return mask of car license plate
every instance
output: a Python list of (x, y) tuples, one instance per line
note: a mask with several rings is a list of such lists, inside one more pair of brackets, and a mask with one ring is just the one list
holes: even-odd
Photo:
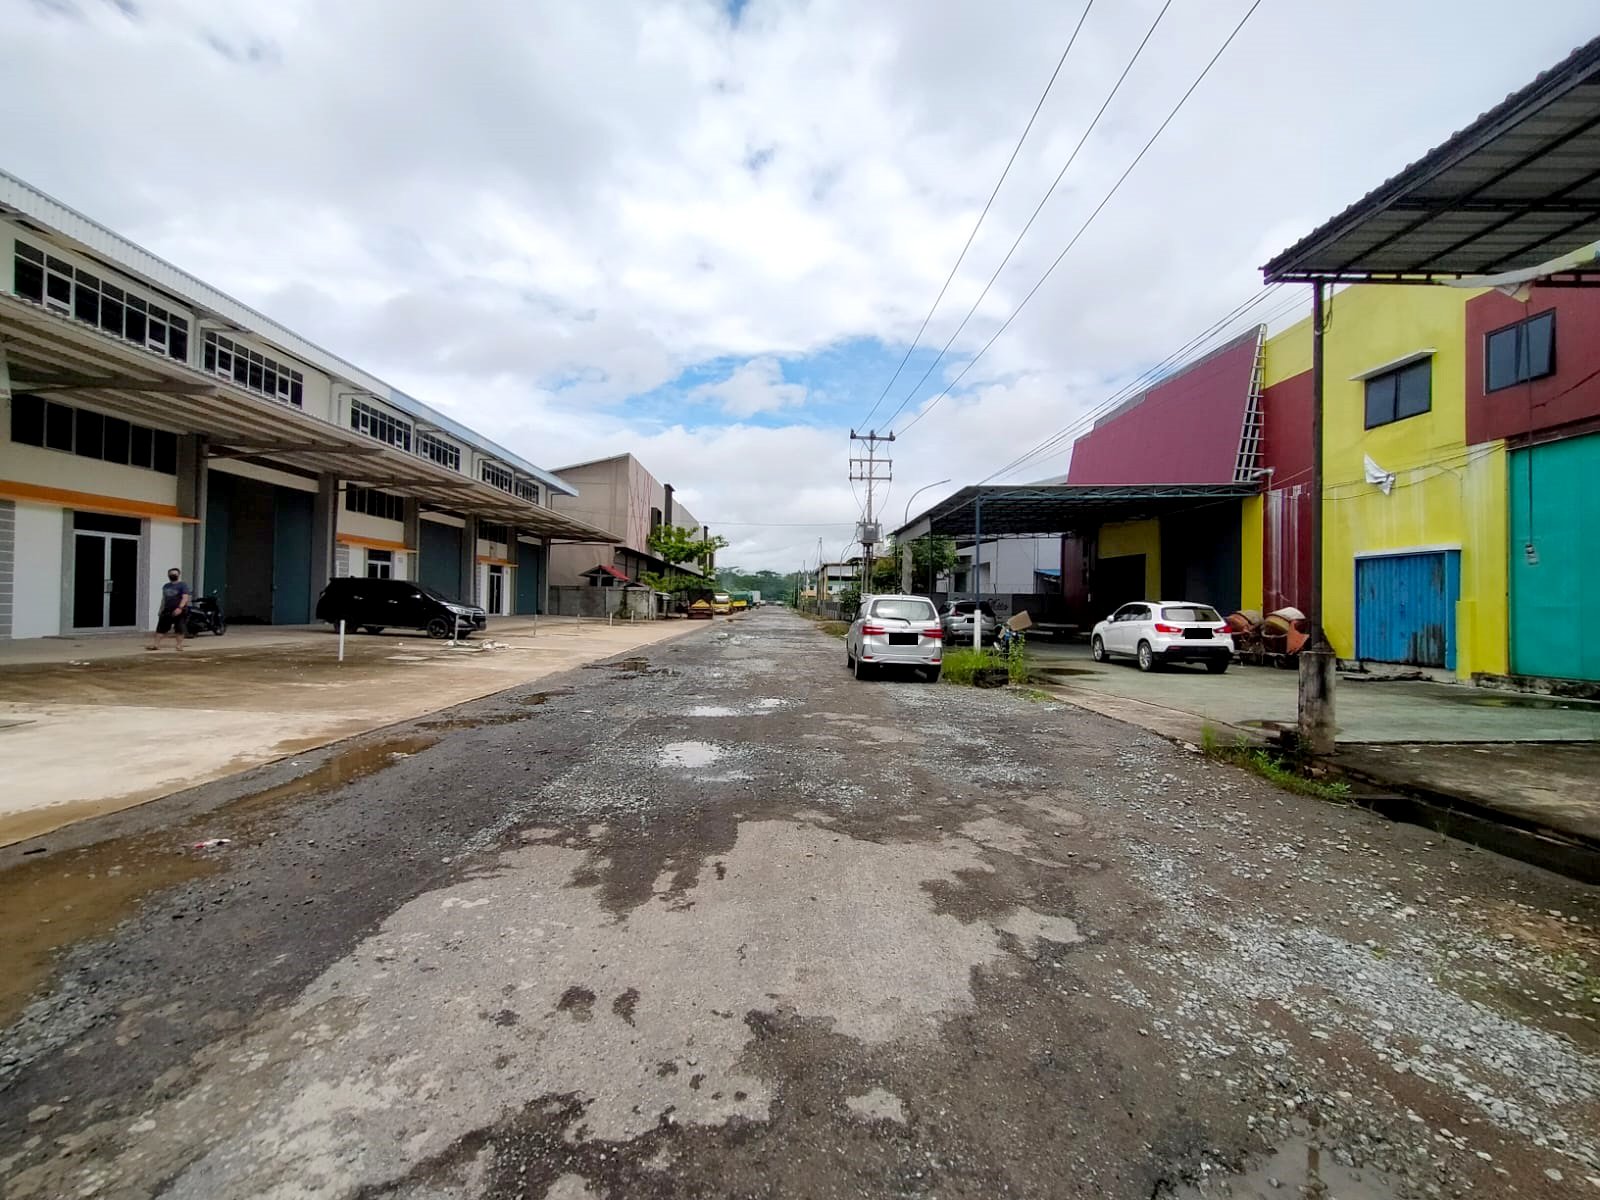
[(1184, 631), (1184, 638), (1187, 640), (1210, 640), (1212, 636), (1210, 629), (1195, 629), (1191, 628)]
[(896, 632), (888, 635), (890, 645), (897, 646), (913, 646), (918, 643), (919, 635), (915, 633), (902, 633)]

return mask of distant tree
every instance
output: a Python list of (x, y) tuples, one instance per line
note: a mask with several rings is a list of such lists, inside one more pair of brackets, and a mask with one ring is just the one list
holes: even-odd
[[(912, 589), (914, 593), (930, 589), (930, 568), (934, 578), (953, 569), (957, 559), (955, 541), (947, 537), (929, 536), (912, 541)], [(898, 548), (891, 542), (886, 547), (882, 556), (874, 559), (871, 586), (872, 590), (898, 592), (901, 587), (901, 556)]]
[(650, 532), (647, 542), (652, 552), (671, 566), (680, 566), (689, 563), (704, 567), (711, 562), (716, 552), (728, 546), (727, 540), (719, 536), (701, 537), (697, 529), (660, 524)]

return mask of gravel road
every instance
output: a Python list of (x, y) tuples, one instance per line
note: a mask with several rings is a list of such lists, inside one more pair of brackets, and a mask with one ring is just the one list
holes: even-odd
[(852, 681), (839, 643), (792, 614), (767, 608), (619, 659), (0, 852), (0, 1191), (17, 1200), (104, 1198), (797, 1197), (1600, 1196), (1600, 893), (1366, 812), (1292, 795), (1134, 728), (1054, 702), (899, 679)]

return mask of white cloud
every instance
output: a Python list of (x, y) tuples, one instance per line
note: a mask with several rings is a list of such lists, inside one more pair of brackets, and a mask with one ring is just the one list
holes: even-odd
[[(811, 550), (822, 530), (847, 532), (857, 507), (845, 480), (846, 434), (884, 385), (881, 377), (841, 391), (861, 399), (852, 419), (818, 406), (777, 365), (856, 338), (910, 339), (965, 239), (1081, 8), (1048, 0), (750, 0), (736, 28), (716, 0), (5, 0), (0, 70), (7, 82), (5, 167), (543, 464), (631, 448), (736, 546), (725, 561), (786, 567)], [(1206, 326), (1255, 286), (1260, 260), (1344, 206), (1593, 33), (1588, 0), (1549, 0), (1538, 21), (1510, 22), (1492, 0), (1275, 0), (1262, 6), (1218, 68), (1028, 308), (949, 400), (898, 444), (890, 516), (928, 480), (984, 476)], [(1133, 75), (954, 350), (981, 346), (1085, 218), (1249, 1), (1174, 4)], [(942, 346), (1019, 229), (1158, 8), (1157, 0), (1097, 5), (964, 268), (927, 332)], [(712, 393), (731, 425), (681, 429), (626, 401), (713, 360), (736, 360)]]
[(784, 382), (780, 361), (769, 356), (748, 360), (734, 369), (725, 379), (693, 388), (689, 393), (691, 399), (717, 403), (728, 416), (744, 418), (802, 404), (807, 396), (807, 389), (802, 385)]

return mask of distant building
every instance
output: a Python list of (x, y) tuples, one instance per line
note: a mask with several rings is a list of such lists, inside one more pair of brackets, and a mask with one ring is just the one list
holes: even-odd
[[(666, 574), (669, 566), (648, 547), (650, 531), (661, 525), (684, 527), (704, 533), (706, 527), (676, 499), (674, 488), (657, 480), (630, 452), (557, 469), (556, 475), (575, 488), (578, 494), (554, 498), (555, 511), (608, 533), (615, 543), (559, 543), (550, 548), (550, 581), (553, 586), (617, 586), (640, 582), (642, 573)], [(680, 564), (677, 569), (692, 574), (702, 574), (698, 564)]]

